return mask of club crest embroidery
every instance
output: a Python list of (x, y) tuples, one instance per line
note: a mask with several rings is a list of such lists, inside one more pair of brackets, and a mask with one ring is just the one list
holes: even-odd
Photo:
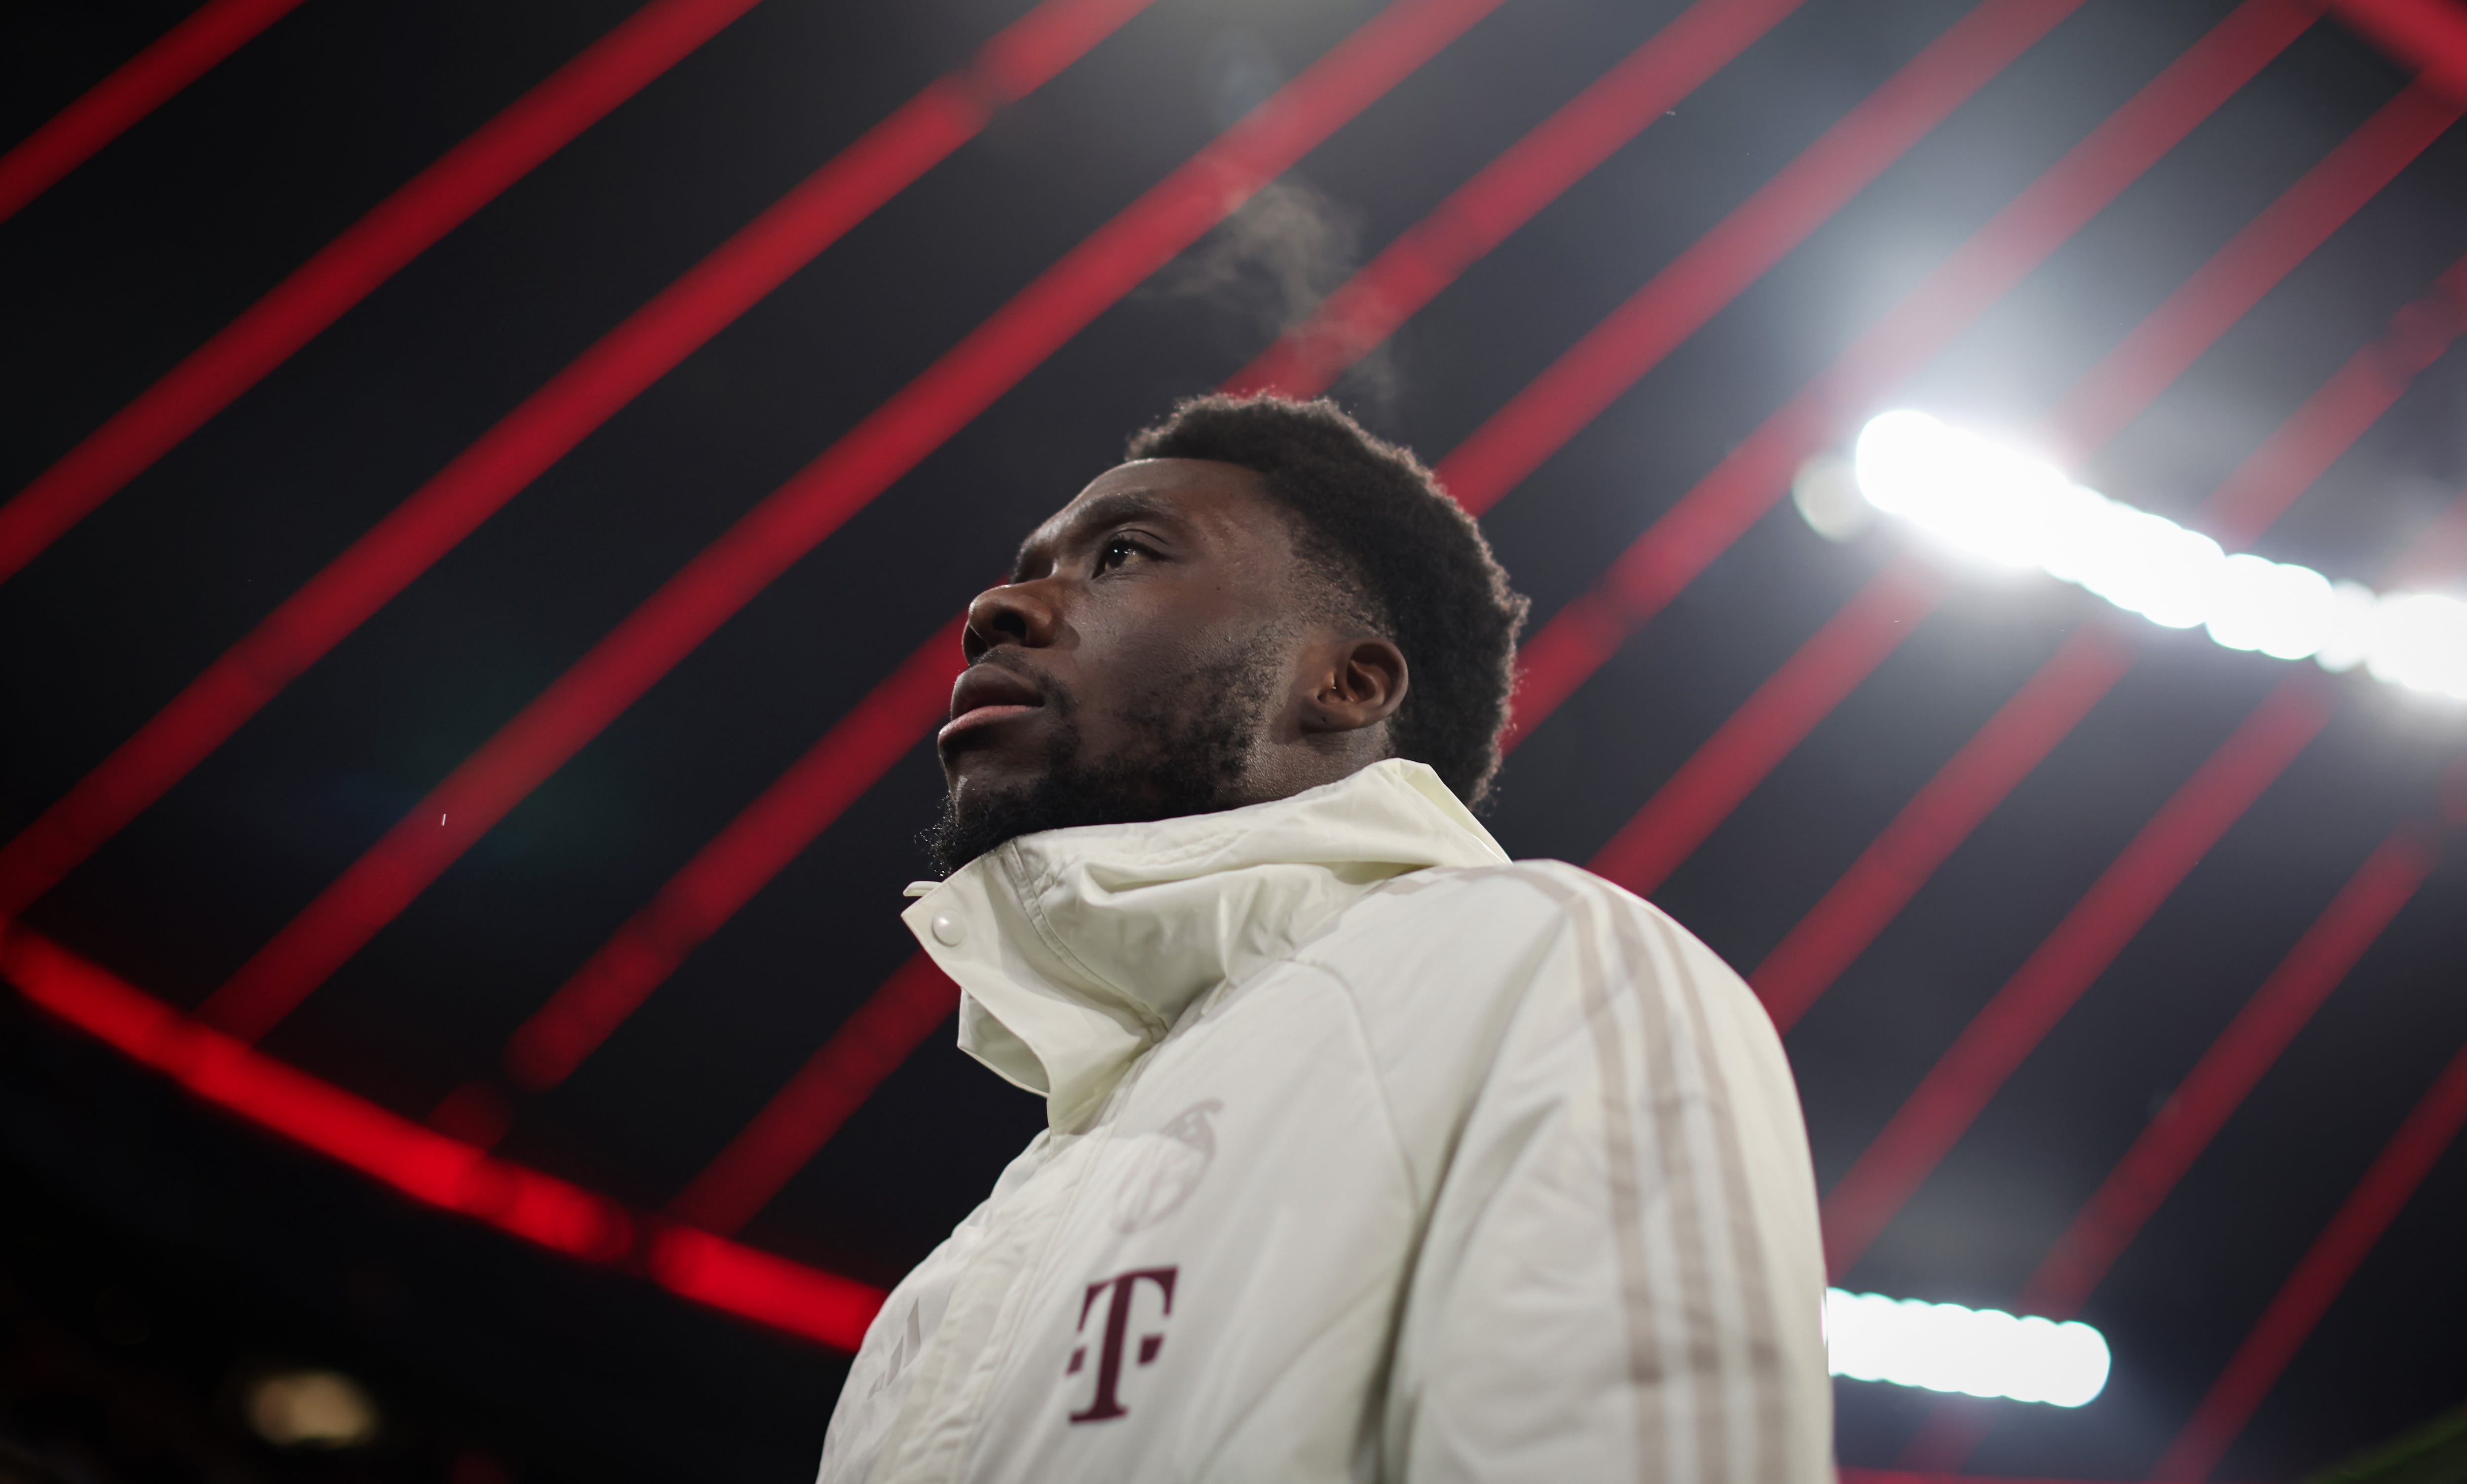
[(1114, 1222), (1117, 1230), (1127, 1235), (1158, 1225), (1187, 1202), (1208, 1171), (1216, 1151), (1211, 1120), (1224, 1107), (1219, 1099), (1207, 1099), (1187, 1108), (1158, 1131), (1141, 1137), (1131, 1158), (1131, 1166), (1118, 1189)]

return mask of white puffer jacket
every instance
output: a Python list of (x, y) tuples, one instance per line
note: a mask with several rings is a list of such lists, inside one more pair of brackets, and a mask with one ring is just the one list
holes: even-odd
[(1816, 1204), (1801, 1116), (1776, 1033), (1739, 977), (1654, 908), (1574, 866), (1510, 861), (1427, 767), (1392, 760), (1287, 800), (1158, 823), (1058, 830), (1014, 840), (930, 889), (904, 919), (962, 989), (961, 1046), (1006, 1078), (1049, 1099), (1050, 1127), (1007, 1169), (989, 1198), (893, 1293), (868, 1334), (833, 1416), (821, 1468), (823, 1484), (946, 1481), (1696, 1480), (1810, 1484), (1832, 1477)]

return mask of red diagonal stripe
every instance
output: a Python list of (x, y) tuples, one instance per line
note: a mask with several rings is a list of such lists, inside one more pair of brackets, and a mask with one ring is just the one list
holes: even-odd
[[(2196, 1068), (2035, 1273), (2024, 1302), (2028, 1311), (2064, 1316), (2074, 1313), (2172, 1186), (2328, 991), (2336, 985), (2435, 863), (2426, 827), (2408, 824), (2373, 854)], [(2420, 532), (2382, 575), (2387, 587), (2407, 572), (2437, 584), (2467, 569), (2467, 494), (2462, 494)], [(1958, 1468), (1988, 1431), (1993, 1414), (1939, 1405), (1905, 1447), (1901, 1461), (1911, 1467)], [(2401, 385), (2433, 359), (2410, 329), (2427, 324), (2423, 308), (2443, 303), (2439, 285), (2434, 295), (2401, 308), (2388, 334), (2347, 364), (2388, 366)], [(2351, 440), (2370, 419), (2353, 420), (2355, 392), (2343, 370), (2308, 404), (2337, 411), (2316, 423)], [(2226, 496), (2253, 501), (2275, 515), (2296, 492), (2232, 479), (2205, 505), (2214, 509)], [(2310, 482), (2327, 463), (2319, 451), (2293, 445), (2286, 478)], [(2049, 706), (2036, 720), (2052, 742), (2080, 718), (2081, 711)], [(1896, 910), (1968, 828), (1943, 839), (1892, 907)], [(2003, 759), (2004, 791), (2046, 752), (2043, 746), (2025, 763)], [(2453, 284), (2467, 267), (2466, 261), (2444, 275), (2442, 284)], [(2115, 674), (2119, 676), (2131, 651), (2117, 647)], [(2395, 399), (2400, 386), (2392, 386), (2381, 405)]]
[[(1426, 285), (1432, 273), (1457, 273), (1492, 243), (1463, 225), (1468, 219), (1501, 235), (1557, 193), (1675, 100), (1672, 89), (1698, 72), (1709, 74), (1799, 2), (1702, 0), (1502, 155), (1401, 238), (1436, 244), (1407, 255), (1384, 254), (1330, 299), (1360, 306), (1395, 302), (1402, 275)], [(542, 1016), (564, 1025), (586, 1000), (602, 1007), (589, 1018), (593, 1030), (577, 1038), (579, 1023), (553, 1034), (573, 1044), (572, 1054), (549, 1054), (549, 1022), (535, 1016), (509, 1064), (519, 1079), (559, 1081), (727, 915), (690, 914), (701, 927), (689, 936), (648, 926), (679, 915), (671, 902), (683, 874), (555, 995)], [(942, 717), (895, 699), (946, 684), (959, 657), (956, 641), (940, 648), (930, 641), (834, 730), (876, 737), (905, 726), (914, 741)], [(782, 804), (768, 793), (749, 805), (695, 862), (744, 878), (756, 888), (795, 855), (761, 847), (766, 866), (732, 861), (744, 842), (791, 839), (801, 829), (807, 843), (837, 816), (838, 810), (801, 810), (793, 826), (768, 817)], [(858, 753), (824, 741), (797, 767), (840, 780), (839, 797), (852, 800), (896, 761), (897, 752)], [(1306, 335), (1322, 361), (1335, 354), (1354, 312), (1324, 309), (1312, 323), (1335, 327)], [(645, 935), (676, 940), (675, 950), (649, 951)], [(1225, 385), (1239, 391), (1245, 372)]]
[(957, 987), (923, 953), (917, 953), (825, 1042), (792, 1078), (669, 1205), (668, 1214), (702, 1229), (732, 1235), (753, 1217), (927, 1036), (950, 1018), (960, 999)]
[(600, 1264), (627, 1265), (639, 1254), (656, 1281), (675, 1293), (840, 1349), (854, 1351), (884, 1294), (868, 1285), (747, 1248), (717, 1236), (646, 1223), (607, 1199), (447, 1137), (267, 1056), (187, 1017), (24, 927), (0, 921), (0, 971), (32, 1003), (167, 1075), (201, 1098), (383, 1181), (419, 1201), (468, 1216), (566, 1255)]
[(1466, 182), (1332, 293), (1303, 324), (1291, 329), (1224, 384), (1237, 394), (1271, 390), (1297, 397), (1316, 394), (1496, 246), (1795, 11), (1804, 0), (1700, 0)]
[(1711, 734), (1588, 864), (1590, 869), (1641, 895), (1651, 893), (1812, 729), (1858, 686), (1940, 601), (1943, 580), (1915, 561), (1898, 561), (1869, 584), (1773, 674)]
[[(2086, 453), (2100, 448), (2137, 416), (2253, 306), (2467, 110), (2467, 105), (2420, 85), (2403, 90), (2249, 223), (2079, 380), (2053, 418), (2056, 431)], [(1946, 588), (1902, 563), (1870, 582), (1713, 733), (1648, 800), (1596, 858), (1591, 867), (1641, 894), (1650, 893), (1945, 598)]]
[(1771, 507), (1803, 457), (1837, 438), (1844, 417), (1915, 373), (2304, 31), (2316, 12), (2295, 0), (2247, 0), (1969, 238), (1797, 395), (1769, 417), (1636, 540), (1601, 581), (1546, 624), (1525, 648), (1510, 745), (1521, 739), (1609, 658), (1627, 635), (1652, 617)]
[(774, 578), (961, 428), (1113, 303), (1495, 7), (1500, 0), (1397, 0), (1221, 137), (1096, 232), (708, 547), (484, 745), (254, 956), (207, 1003), (210, 1017), (252, 1039), (284, 1016), (505, 814)]
[[(1622, 366), (1631, 379), (1737, 293), (2075, 7), (2079, 0), (1990, 0), (1949, 30), (1643, 288), (1555, 368), (1584, 367), (1588, 375), (1607, 374), (1604, 366)], [(1538, 435), (1534, 410), (1561, 411), (1556, 401), (1527, 395), (1485, 426), (1508, 443), (1528, 447)], [(1504, 491), (1505, 485), (1484, 486), (1472, 471), (1448, 476), (1452, 492), (1478, 512)], [(909, 662), (910, 670), (943, 663), (922, 651)], [(658, 972), (656, 960), (643, 959), (642, 973)]]
[(748, 9), (756, 0), (653, 0), (382, 201), (0, 507), (0, 581), (14, 573), (79, 520), (281, 364), (429, 246)]
[[(507, 1068), (525, 1086), (541, 1091), (565, 1079), (692, 951), (782, 869), (849, 804), (915, 745), (917, 733), (948, 714), (951, 687), (962, 665), (962, 619), (954, 618), (823, 737), (689, 862), (513, 1034), (507, 1048)], [(734, 1230), (738, 1221), (711, 1229)]]
[(2197, 1158), (2340, 982), (2412, 897), (2439, 861), (2430, 830), (2411, 822), (2398, 829), (2367, 858), (2208, 1048), (2100, 1186), (2026, 1286), (2023, 1303), (2027, 1312), (2064, 1318), (2074, 1315)]
[[(2016, 1309), (2055, 1318), (2073, 1317), (2185, 1174), (2320, 1007), (2441, 862), (2433, 827), (2410, 820), (2365, 860), (2212, 1044), (2118, 1162), (2024, 1286)], [(1933, 1470), (1958, 1470), (1987, 1436), (1997, 1414), (1978, 1407), (1936, 1407), (1902, 1452), (1902, 1463)]]
[(2138, 652), (2104, 616), (2082, 627), (1920, 790), (1810, 912), (1753, 972), (1750, 979), (1778, 1027), (1787, 1030), (1918, 890), (1950, 854), (2122, 677)]
[(2084, 448), (2097, 448), (2113, 438), (2273, 287), (2467, 112), (2467, 98), (2457, 98), (2420, 79), (2399, 92), (2278, 198), (2078, 382), (2053, 420)]
[(656, 1283), (682, 1296), (853, 1354), (886, 1295), (853, 1280), (687, 1227), (665, 1227), (651, 1232), (645, 1254), (645, 1267)]
[[(2129, 1149), (2026, 1283), (2015, 1310), (2060, 1319), (2073, 1316), (2195, 1160), (2327, 997), (2419, 888), (2438, 861), (2433, 829), (2412, 821), (2392, 833), (2364, 863), (2209, 1047)], [(1912, 1468), (1958, 1470), (1992, 1428), (1996, 1412), (1939, 1404), (1904, 1450), (1899, 1462)]]
[(301, 0), (210, 0), (0, 157), (0, 222), (7, 218), (296, 6)]
[(1143, 9), (1150, 0), (1049, 0), (984, 45), (969, 68), (939, 79), (859, 138), (559, 371), (262, 620), (0, 852), (0, 915), (22, 911), (201, 762), (290, 683), (616, 413), (882, 204), (983, 129), (994, 105), (1036, 87)]
[[(1779, 1026), (1788, 1029), (1866, 948), (1976, 827), (2118, 681), (2136, 655), (2117, 619), (2102, 619), (2077, 633), (1920, 791), (1749, 977)], [(2400, 309), (2385, 336), (2358, 351), (2204, 503), (2193, 521), (2230, 547), (2243, 547), (2275, 520), (2341, 457), (2467, 326), (2467, 258), (2444, 272), (2431, 294)]]
[(2444, 0), (2331, 0), (2331, 7), (2343, 21), (2456, 96), (2467, 100), (2467, 11)]
[(2153, 1478), (2204, 1480), (2281, 1376), (2314, 1328), (2467, 1122), (2467, 1048), (2461, 1048), (2410, 1113), (2282, 1285), (2154, 1472)]
[(1469, 511), (1484, 511), (1950, 115), (2074, 10), (2080, 0), (1993, 0), (1969, 12), (1640, 289), (1460, 443), (1437, 467), (1443, 483)]
[(1837, 1276), (1847, 1271), (1976, 1118), (1994, 1092), (2106, 968), (2206, 853), (2325, 725), (2332, 711), (2332, 685), (2315, 672), (2293, 673), (2161, 809), (1957, 1039), (1822, 1203), (1828, 1270)]
[(2430, 368), (2467, 328), (2467, 256), (2441, 274), (2429, 293), (2397, 310), (2387, 332), (2351, 358), (2220, 485), (2194, 516), (2195, 523), (2229, 547), (2246, 545), (2273, 523), (2381, 417), (2422, 371)]

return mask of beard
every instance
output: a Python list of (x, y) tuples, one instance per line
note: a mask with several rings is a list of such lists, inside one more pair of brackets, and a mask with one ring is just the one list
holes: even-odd
[(946, 793), (938, 821), (917, 837), (936, 875), (944, 877), (1003, 843), (1026, 834), (1084, 825), (1144, 822), (1238, 807), (1254, 749), (1279, 691), (1281, 677), (1272, 638), (1264, 636), (1246, 652), (1130, 697), (1124, 710), (1135, 726), (1127, 744), (1108, 757), (1089, 757), (1077, 723), (1078, 702), (1068, 690), (1049, 684), (1046, 704), (1053, 709), (1054, 727), (1046, 769), (1036, 781), (985, 798), (962, 817)]

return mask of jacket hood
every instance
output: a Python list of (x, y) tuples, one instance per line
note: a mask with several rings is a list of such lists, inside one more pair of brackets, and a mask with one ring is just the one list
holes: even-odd
[(961, 986), (959, 1046), (1009, 1082), (1047, 1096), (1052, 1126), (1071, 1128), (1095, 1110), (1141, 1054), (1164, 1037), (1186, 1008), (1212, 989), (1285, 957), (1377, 885), (1418, 868), (1505, 864), (1508, 857), (1426, 764), (1392, 758), (1289, 798), (1227, 811), (1144, 823), (1075, 827), (1017, 837), (928, 889), (901, 914), (922, 948)]

